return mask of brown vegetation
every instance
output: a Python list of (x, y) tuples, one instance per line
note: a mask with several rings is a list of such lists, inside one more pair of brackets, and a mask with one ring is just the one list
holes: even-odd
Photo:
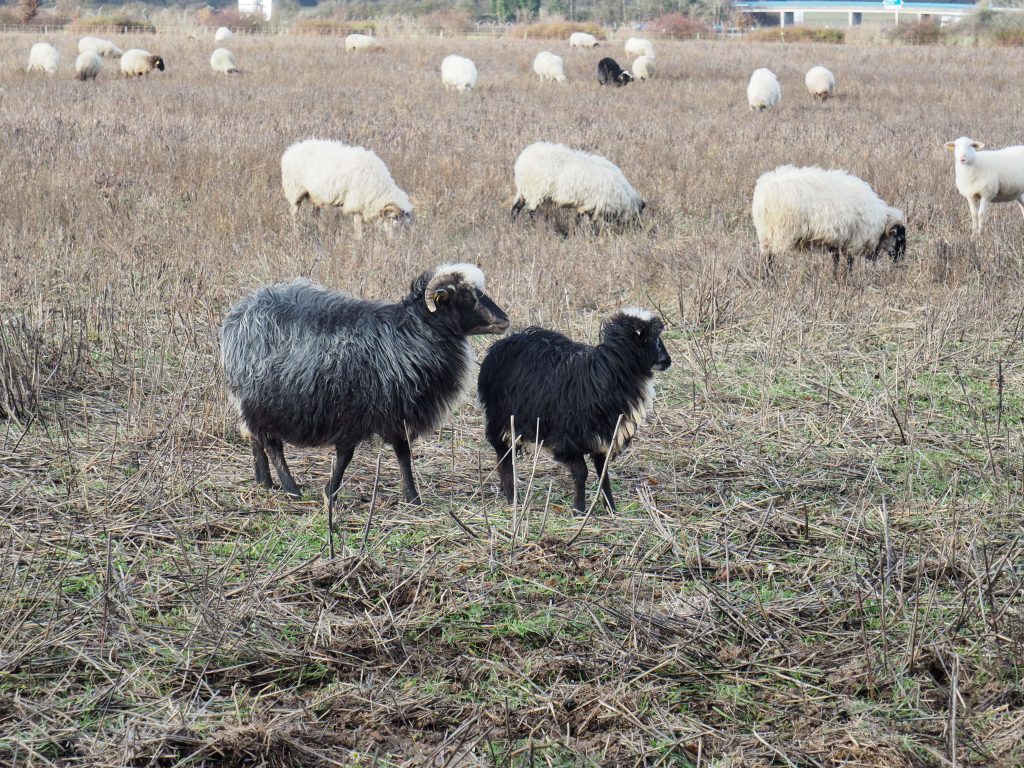
[[(119, 79), (106, 69), (93, 87), (71, 79), (75, 37), (55, 35), (63, 66), (53, 79), (24, 74), (31, 36), (7, 35), (0, 46), (6, 198), (0, 224), (0, 584), (0, 763), (20, 766), (345, 765), (1011, 766), (1024, 762), (1023, 446), (1024, 231), (1016, 206), (996, 205), (986, 235), (975, 243), (943, 142), (966, 132), (994, 147), (1020, 141), (1020, 123), (1005, 94), (1017, 92), (1024, 54), (1017, 50), (658, 42), (659, 79), (610, 91), (597, 86), (593, 69), (605, 50), (562, 52), (569, 83), (538, 85), (530, 62), (546, 41), (390, 40), (384, 57), (345, 57), (340, 40), (316, 37), (239, 38), (231, 46), (247, 75), (226, 81), (209, 70), (210, 39), (117, 37), (119, 46), (159, 49), (168, 72), (145, 81)], [(613, 469), (619, 514), (571, 515), (568, 475), (544, 453), (518, 459), (519, 504), (500, 500), (478, 411), (469, 401), (436, 436), (413, 446), (424, 508), (403, 505), (391, 452), (375, 443), (360, 446), (341, 491), (333, 561), (317, 494), (298, 502), (253, 485), (251, 460), (218, 380), (217, 327), (228, 306), (253, 286), (302, 275), (369, 297), (399, 298), (420, 269), (464, 259), (482, 264), (492, 296), (520, 327), (535, 322), (592, 342), (605, 315), (633, 303), (661, 310), (674, 366), (661, 376), (653, 416)], [(845, 168), (867, 180), (910, 219), (906, 263), (863, 263), (835, 278), (827, 253), (780, 258), (770, 281), (761, 277), (748, 206), (757, 176), (787, 162)], [(509, 222), (513, 162), (523, 146), (543, 138), (598, 152), (615, 161), (649, 202), (640, 229), (563, 237), (542, 221)], [(373, 233), (356, 242), (348, 218), (330, 211), (291, 224), (279, 180), (279, 156), (290, 143), (314, 135), (372, 147), (415, 203), (416, 222), (392, 239)], [(769, 65), (785, 88), (780, 108), (750, 114), (744, 90), (754, 68)], [(453, 49), (477, 61), (479, 86), (467, 95), (443, 91), (438, 64)], [(330, 451), (287, 449), (297, 479), (314, 489), (330, 474)], [(817, 63), (837, 73), (837, 98), (819, 104), (803, 91), (803, 73)]]

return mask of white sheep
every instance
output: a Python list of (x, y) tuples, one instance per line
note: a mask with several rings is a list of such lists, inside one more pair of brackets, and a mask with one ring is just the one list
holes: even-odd
[(96, 78), (102, 67), (102, 60), (99, 54), (89, 51), (78, 54), (75, 63), (76, 79), (83, 81)]
[(998, 150), (978, 151), (986, 145), (966, 137), (962, 137), (945, 145), (946, 149), (954, 153), (954, 163), (956, 186), (958, 190), (967, 200), (970, 210), (973, 234), (980, 235), (987, 210), (991, 203), (1016, 201), (1024, 215), (1024, 146), (1012, 146)]
[(37, 71), (42, 71), (51, 76), (56, 73), (58, 67), (60, 56), (59, 51), (51, 45), (43, 42), (39, 42), (34, 44), (30, 50), (29, 64), (26, 72)]
[(516, 193), (511, 212), (514, 219), (525, 206), (532, 215), (540, 206), (547, 204), (574, 209), (578, 215), (588, 216), (592, 220), (599, 219), (622, 222), (636, 218), (645, 207), (644, 201), (617, 166), (603, 157), (572, 149), (564, 145), (545, 142), (537, 142), (526, 147), (515, 162), (514, 169)]
[(774, 73), (765, 68), (759, 68), (753, 73), (749, 82), (747, 91), (748, 103), (751, 110), (762, 111), (777, 106), (781, 99), (781, 87)]
[(836, 85), (835, 77), (831, 71), (822, 66), (814, 66), (806, 73), (805, 80), (805, 85), (810, 94), (815, 97), (824, 101), (832, 95)]
[(583, 32), (575, 32), (570, 35), (569, 40), (570, 49), (581, 48), (591, 48), (599, 46), (599, 42), (595, 36), (591, 34)]
[(334, 141), (309, 139), (293, 144), (283, 154), (281, 160), (282, 186), (294, 220), (302, 200), (308, 199), (315, 207), (329, 206), (340, 207), (343, 213), (352, 215), (357, 238), (362, 236), (362, 221), (367, 220), (380, 225), (392, 225), (410, 220), (412, 208), (408, 195), (398, 188), (383, 161), (372, 151)]
[(124, 52), (110, 40), (88, 36), (80, 38), (78, 45), (78, 49), (80, 53), (94, 53), (102, 57), (119, 58)]
[(215, 72), (221, 73), (226, 75), (239, 73), (234, 56), (227, 48), (218, 48), (212, 54), (210, 60), (210, 65)]
[(533, 64), (533, 69), (542, 81), (549, 80), (560, 82), (566, 82), (566, 77), (564, 71), (564, 62), (562, 58), (553, 53), (546, 51), (541, 51), (535, 58)]
[(632, 58), (646, 56), (651, 59), (656, 58), (653, 46), (649, 39), (631, 37), (625, 41), (625, 52), (628, 57)]
[(384, 48), (375, 37), (363, 34), (354, 33), (349, 35), (345, 39), (345, 48), (346, 52), (357, 51), (382, 50)]
[(216, 31), (214, 37), (215, 42), (221, 42), (233, 38), (234, 36), (233, 32), (226, 26), (221, 26)]
[(120, 63), (120, 68), (125, 77), (147, 76), (154, 68), (164, 72), (165, 66), (163, 58), (141, 49), (130, 49), (121, 56)]
[(841, 170), (826, 170), (816, 167), (799, 168), (787, 165), (764, 174), (757, 180), (753, 194), (752, 213), (760, 250), (770, 267), (772, 256), (796, 249), (818, 247), (830, 250), (837, 265), (840, 254), (846, 254), (848, 269), (858, 254), (874, 261), (882, 250), (890, 252), (895, 262), (906, 252), (905, 221), (902, 212), (881, 200), (866, 182)]
[(645, 80), (653, 78), (656, 72), (655, 60), (647, 56), (641, 56), (635, 60), (632, 68), (632, 72), (636, 80)]
[(463, 91), (471, 89), (475, 86), (478, 75), (474, 62), (467, 58), (456, 55), (448, 55), (442, 62), (441, 69), (442, 81), (447, 91), (453, 89)]

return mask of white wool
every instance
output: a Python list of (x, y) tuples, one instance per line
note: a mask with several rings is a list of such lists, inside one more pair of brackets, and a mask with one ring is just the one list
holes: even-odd
[(467, 263), (462, 263), (458, 264), (441, 264), (435, 271), (435, 275), (448, 274), (458, 274), (463, 282), (472, 285), (482, 293), (485, 292), (485, 277), (483, 272), (478, 266)]
[(123, 74), (129, 77), (147, 75), (153, 71), (157, 57), (145, 50), (139, 49), (129, 49), (121, 56), (120, 63), (120, 67)]
[(749, 82), (747, 91), (748, 103), (751, 110), (764, 110), (777, 106), (781, 99), (781, 87), (775, 75), (769, 69), (759, 68), (753, 73)]
[(413, 210), (406, 192), (398, 188), (383, 161), (373, 152), (365, 148), (349, 146), (340, 142), (310, 139), (296, 143), (285, 151), (281, 159), (282, 185), (294, 217), (301, 202), (308, 197), (313, 206), (333, 206), (341, 208), (342, 212), (356, 217), (357, 227), (362, 220), (371, 220), (380, 223), (402, 219)]
[(34, 44), (30, 51), (29, 63), (27, 71), (42, 71), (49, 75), (55, 74), (59, 63), (60, 55), (58, 49), (47, 43), (40, 42)]
[(815, 66), (808, 71), (805, 77), (805, 85), (810, 94), (818, 98), (825, 99), (832, 95), (836, 85), (836, 81), (832, 72), (823, 66)]
[(79, 54), (75, 62), (76, 79), (81, 80), (86, 80), (95, 79), (99, 73), (102, 67), (102, 60), (98, 54), (94, 52), (88, 51)]
[(116, 58), (122, 55), (123, 51), (110, 40), (89, 36), (81, 38), (78, 43), (78, 49), (80, 53), (95, 53), (99, 56)]
[(967, 137), (960, 137), (956, 141), (947, 143), (946, 148), (954, 153), (954, 163), (956, 186), (961, 195), (967, 199), (971, 213), (972, 229), (975, 234), (980, 234), (990, 204), (995, 203), (1016, 201), (1024, 214), (1024, 146), (1012, 146), (998, 150), (980, 151), (985, 145)]
[(476, 66), (470, 59), (456, 55), (448, 55), (442, 62), (441, 69), (442, 81), (447, 91), (453, 89), (462, 91), (471, 89), (475, 86), (478, 75)]
[(216, 30), (214, 37), (215, 42), (221, 42), (232, 38), (235, 36), (228, 27), (222, 26)]
[(621, 310), (622, 314), (631, 316), (648, 323), (654, 319), (654, 315), (650, 311), (637, 307), (628, 307)]
[(644, 206), (643, 200), (616, 165), (603, 157), (572, 149), (564, 145), (545, 142), (537, 142), (525, 148), (517, 159), (514, 169), (517, 202), (522, 200), (529, 211), (534, 211), (545, 202), (574, 209), (579, 213), (607, 219), (627, 219), (638, 215)]
[(858, 255), (873, 255), (880, 242), (894, 224), (905, 224), (902, 213), (881, 200), (866, 182), (841, 170), (826, 170), (816, 167), (799, 168), (787, 165), (764, 174), (757, 180), (753, 194), (752, 214), (760, 248), (763, 254), (778, 254), (793, 249), (817, 246), (835, 249), (850, 257)]
[(656, 58), (653, 46), (649, 39), (631, 37), (625, 41), (625, 54), (631, 58), (636, 57), (646, 56), (650, 59)]
[(345, 38), (345, 50), (348, 52), (352, 51), (375, 50), (381, 50), (383, 47), (375, 37), (363, 34), (354, 33), (349, 35)]
[(210, 65), (215, 72), (226, 74), (234, 74), (239, 72), (233, 55), (227, 48), (218, 48), (212, 54), (210, 60)]
[(589, 48), (596, 47), (600, 44), (596, 37), (588, 33), (582, 32), (575, 32), (570, 35), (569, 40), (570, 48)]
[(632, 70), (635, 79), (640, 80), (645, 80), (653, 78), (656, 72), (655, 60), (645, 55), (636, 59), (633, 65)]
[(549, 80), (560, 82), (566, 82), (566, 77), (564, 71), (564, 62), (562, 58), (553, 53), (546, 51), (541, 51), (535, 58), (533, 64), (533, 69), (542, 81)]

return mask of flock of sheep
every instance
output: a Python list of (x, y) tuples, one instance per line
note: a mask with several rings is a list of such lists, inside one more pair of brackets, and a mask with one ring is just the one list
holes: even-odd
[[(443, 265), (416, 278), (403, 301), (392, 303), (362, 301), (302, 280), (261, 288), (232, 309), (221, 329), (222, 361), (230, 396), (252, 448), (257, 481), (271, 488), (270, 462), (284, 491), (300, 493), (284, 459), (283, 442), (307, 446), (335, 445), (337, 461), (324, 493), (332, 500), (358, 443), (376, 434), (393, 446), (400, 465), (406, 501), (420, 501), (412, 476), (409, 441), (442, 425), (461, 399), (472, 367), (468, 336), (505, 332), (509, 317), (486, 295), (483, 272), (471, 264)], [(654, 373), (672, 362), (661, 339), (664, 324), (648, 311), (629, 308), (606, 320), (599, 345), (590, 348), (547, 329), (532, 328), (496, 342), (481, 366), (477, 390), (486, 416), (486, 436), (496, 452), (502, 492), (514, 498), (514, 454), (523, 440), (542, 445), (571, 470), (575, 486), (574, 509), (585, 510), (586, 454), (592, 459), (606, 505), (614, 510), (607, 464), (634, 436), (652, 402)], [(751, 213), (760, 251), (767, 261), (786, 251), (816, 248), (846, 257), (848, 268), (857, 256), (875, 259), (887, 252), (896, 261), (907, 251), (906, 221), (901, 211), (885, 203), (866, 182), (844, 171), (786, 165), (760, 175), (753, 192)], [(352, 216), (358, 236), (364, 221), (391, 228), (412, 220), (412, 203), (374, 151), (327, 140), (304, 140), (289, 147), (281, 156), (281, 182), (293, 219), (306, 199), (314, 206), (333, 206)], [(510, 215), (565, 208), (596, 225), (636, 223), (646, 203), (614, 162), (556, 143), (538, 142), (524, 148), (514, 164), (515, 191)], [(1016, 201), (1024, 214), (1024, 145), (986, 152), (980, 143), (964, 136), (946, 145), (954, 153), (956, 186), (969, 203), (974, 234), (979, 234), (991, 203)], [(128, 77), (165, 69), (163, 59), (139, 48), (123, 52), (109, 40), (81, 38), (75, 69), (79, 79), (95, 79), (105, 57), (120, 57), (120, 69)], [(599, 83), (622, 85), (654, 76), (656, 55), (651, 41), (632, 38), (626, 42), (626, 54), (635, 58), (632, 74), (606, 56), (598, 64)], [(755, 70), (747, 88), (749, 108), (760, 111), (779, 106), (782, 88), (770, 69)], [(476, 86), (478, 71), (471, 59), (451, 54), (440, 64), (443, 87), (466, 92)], [(823, 101), (833, 95), (837, 79), (820, 65), (809, 70), (804, 82), (811, 95)], [(563, 58), (544, 50), (532, 62), (541, 81), (566, 82)], [(47, 43), (36, 43), (30, 53), (29, 69), (56, 73), (60, 53)], [(214, 71), (238, 72), (231, 52), (220, 47), (210, 59)], [(380, 42), (368, 35), (349, 35), (346, 51), (380, 50)], [(574, 33), (569, 48), (593, 48), (599, 41), (584, 33)], [(222, 27), (214, 37), (219, 42), (232, 34)]]

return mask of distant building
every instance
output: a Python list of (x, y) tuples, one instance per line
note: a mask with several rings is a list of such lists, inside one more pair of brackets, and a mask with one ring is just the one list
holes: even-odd
[(238, 7), (239, 12), (243, 14), (249, 14), (260, 15), (267, 21), (271, 20), (272, 12), (272, 4), (273, 0), (239, 0)]

